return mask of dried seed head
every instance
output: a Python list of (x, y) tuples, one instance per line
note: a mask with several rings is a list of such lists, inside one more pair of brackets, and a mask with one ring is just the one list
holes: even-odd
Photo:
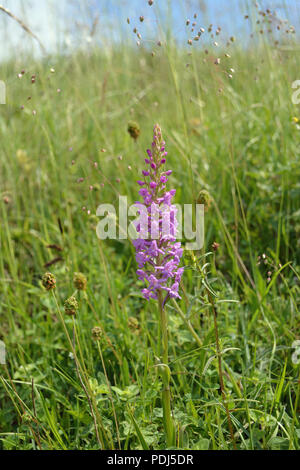
[(87, 280), (84, 274), (80, 273), (74, 273), (73, 281), (74, 285), (77, 290), (86, 290), (87, 286)]
[(133, 121), (130, 121), (128, 124), (128, 132), (132, 138), (136, 141), (140, 135), (140, 133), (141, 133), (139, 124)]
[(101, 327), (97, 326), (92, 329), (92, 338), (96, 341), (100, 341), (102, 339), (103, 335), (103, 331)]
[(73, 296), (72, 296), (64, 302), (64, 308), (66, 315), (71, 316), (75, 316), (78, 309), (78, 303), (75, 297)]
[(56, 280), (53, 274), (49, 273), (45, 273), (42, 278), (42, 284), (44, 288), (48, 291), (52, 290), (53, 289), (56, 287)]
[(144, 20), (144, 16), (140, 16), (140, 19), (139, 17), (140, 22), (143, 22)]
[(150, 6), (152, 6), (154, 2), (154, 0), (148, 0), (149, 7)]

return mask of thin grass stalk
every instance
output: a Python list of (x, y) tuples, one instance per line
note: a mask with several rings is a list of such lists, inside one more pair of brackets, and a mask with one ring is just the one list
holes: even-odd
[(175, 299), (172, 299), (174, 305), (181, 318), (184, 322), (188, 328), (199, 347), (202, 347), (203, 345), (202, 341), (201, 340), (194, 329), (191, 323), (186, 317), (182, 310), (180, 308), (178, 304)]
[[(93, 409), (92, 403), (87, 390), (84, 383), (79, 370), (79, 366), (78, 363), (77, 358), (74, 354), (74, 358), (77, 375), (81, 385), (87, 398), (91, 414), (93, 419), (96, 436), (100, 449), (103, 446), (102, 439), (100, 436), (98, 428), (97, 421), (95, 413)], [(75, 325), (74, 324), (73, 329), (73, 345), (75, 351), (76, 338), (75, 327)]]
[(101, 430), (101, 433), (99, 433), (98, 424), (95, 426), (95, 430), (98, 442), (102, 450), (105, 449), (104, 439), (102, 434), (104, 434), (107, 441), (107, 437), (103, 427), (102, 420), (96, 405), (94, 398), (93, 393), (90, 388), (90, 385), (86, 377), (83, 369), (81, 365), (78, 360), (74, 344), (70, 336), (62, 314), (60, 310), (56, 296), (54, 291), (52, 291), (53, 296), (55, 301), (58, 313), (66, 335), (72, 351), (74, 358), (76, 367), (80, 373), (78, 376), (80, 381), (81, 385), (83, 385), (83, 378), (85, 383), (84, 384), (83, 389), (87, 397), (90, 407), (92, 403), (92, 416), (95, 414), (97, 418), (97, 421)]
[[(15, 386), (8, 369), (7, 365), (4, 366), (6, 372), (9, 379), (10, 384), (17, 398), (22, 410), (23, 414), (24, 415), (25, 415), (27, 410), (26, 409), (23, 402), (18, 393)], [(39, 434), (36, 434), (29, 421), (28, 426), (32, 434), (34, 440), (41, 451), (43, 449), (42, 448)], [(17, 407), (15, 402), (13, 401), (14, 404), (19, 414), (21, 419), (22, 419), (22, 417), (18, 408)], [(38, 426), (38, 422), (37, 419), (32, 417), (31, 412), (30, 415), (33, 419)]]
[(217, 317), (217, 312), (214, 301), (213, 297), (209, 290), (207, 289), (208, 298), (211, 305), (213, 314), (216, 345), (218, 364), (219, 377), (221, 393), (223, 402), (226, 412), (228, 424), (229, 429), (233, 446), (236, 451), (237, 449), (230, 414), (228, 406), (227, 398), (224, 385), (221, 350), (220, 346), (219, 337)]
[(100, 342), (98, 339), (97, 343), (98, 351), (100, 356), (103, 369), (108, 389), (109, 389), (109, 395), (111, 403), (113, 413), (115, 422), (117, 437), (119, 449), (121, 450), (121, 446), (119, 429), (117, 417), (113, 400), (113, 396), (111, 388), (106, 369), (101, 348)]

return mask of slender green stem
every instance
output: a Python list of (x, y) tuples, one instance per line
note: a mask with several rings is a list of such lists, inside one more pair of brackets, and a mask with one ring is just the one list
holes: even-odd
[(213, 297), (209, 290), (207, 289), (208, 298), (212, 308), (214, 320), (215, 337), (216, 341), (216, 345), (218, 364), (219, 374), (220, 386), (222, 397), (223, 402), (226, 412), (228, 424), (229, 429), (233, 446), (236, 451), (237, 449), (236, 444), (234, 436), (232, 424), (228, 406), (228, 404), (224, 384), (223, 376), (222, 361), (221, 350), (220, 346), (218, 329), (217, 316), (217, 312), (214, 301)]
[(170, 371), (168, 365), (168, 326), (167, 315), (163, 305), (163, 298), (161, 290), (158, 295), (159, 308), (161, 328), (162, 361), (161, 372), (163, 384), (162, 398), (163, 412), (163, 417), (166, 436), (167, 446), (170, 447), (175, 445), (175, 432), (173, 420), (171, 413), (171, 405), (170, 382)]
[(114, 405), (113, 397), (111, 388), (107, 373), (103, 356), (101, 348), (100, 342), (101, 341), (97, 340), (97, 344), (98, 350), (100, 356), (103, 369), (107, 385), (109, 391), (109, 395), (111, 403), (113, 413), (116, 427), (117, 437), (119, 448), (121, 451), (121, 447), (119, 430), (117, 417)]
[(180, 308), (178, 304), (175, 299), (173, 299), (173, 303), (179, 315), (186, 325), (190, 331), (195, 340), (199, 347), (202, 347), (203, 345), (201, 340), (194, 329), (191, 323), (186, 317), (182, 310)]
[[(106, 432), (103, 426), (102, 419), (100, 415), (91, 389), (83, 368), (78, 359), (76, 352), (74, 343), (71, 338), (62, 314), (54, 291), (52, 291), (53, 296), (60, 319), (67, 338), (73, 354), (77, 372), (79, 372), (78, 376), (81, 384), (86, 395), (89, 403), (92, 407), (91, 412), (94, 418), (94, 413), (97, 419), (95, 422), (95, 430), (97, 438), (99, 444), (101, 449), (104, 449), (105, 447), (103, 436), (104, 433), (106, 440), (107, 440)], [(98, 430), (97, 421), (99, 424), (99, 428)]]

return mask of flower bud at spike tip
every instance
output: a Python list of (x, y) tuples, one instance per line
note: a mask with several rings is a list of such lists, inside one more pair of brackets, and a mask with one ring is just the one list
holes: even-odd
[(130, 121), (128, 124), (128, 132), (132, 138), (136, 141), (140, 135), (140, 133), (141, 133), (139, 124), (133, 121)]
[(87, 284), (87, 280), (83, 273), (74, 273), (73, 281), (74, 285), (77, 290), (86, 290)]
[(53, 289), (56, 287), (56, 280), (53, 274), (49, 273), (45, 273), (42, 278), (42, 284), (44, 288), (48, 291), (52, 290)]
[(71, 316), (75, 316), (78, 309), (78, 303), (75, 297), (73, 296), (71, 297), (65, 301), (64, 306), (65, 311), (66, 315)]

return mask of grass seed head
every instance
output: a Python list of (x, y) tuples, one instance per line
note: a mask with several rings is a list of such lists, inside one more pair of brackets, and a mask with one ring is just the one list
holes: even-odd
[(26, 411), (23, 415), (22, 413), (21, 419), (23, 424), (26, 425), (30, 425), (34, 420), (32, 416), (27, 412)]
[(128, 124), (128, 132), (132, 138), (136, 141), (140, 135), (140, 133), (141, 133), (139, 124), (133, 121), (130, 121)]
[(207, 212), (209, 209), (211, 205), (212, 201), (212, 199), (208, 191), (206, 190), (201, 190), (198, 195), (197, 200), (197, 204), (203, 204), (205, 212)]
[(138, 318), (133, 317), (129, 317), (128, 320), (128, 326), (131, 331), (136, 332), (138, 329), (139, 331), (139, 323), (137, 319)]
[(101, 327), (97, 326), (92, 329), (92, 338), (96, 341), (101, 341), (101, 340), (103, 336), (103, 331)]
[(72, 296), (64, 302), (64, 307), (66, 315), (71, 316), (75, 316), (78, 309), (78, 303), (75, 297), (73, 296)]
[(216, 242), (213, 242), (212, 247), (213, 251), (216, 251), (214, 252), (218, 251), (218, 250), (220, 246), (220, 244)]
[(84, 274), (79, 272), (80, 273), (74, 273), (73, 281), (74, 285), (77, 290), (81, 290), (85, 291), (87, 287), (87, 280)]
[(49, 291), (55, 288), (56, 286), (56, 281), (55, 276), (51, 273), (45, 273), (42, 278), (42, 284), (44, 288), (48, 291)]

